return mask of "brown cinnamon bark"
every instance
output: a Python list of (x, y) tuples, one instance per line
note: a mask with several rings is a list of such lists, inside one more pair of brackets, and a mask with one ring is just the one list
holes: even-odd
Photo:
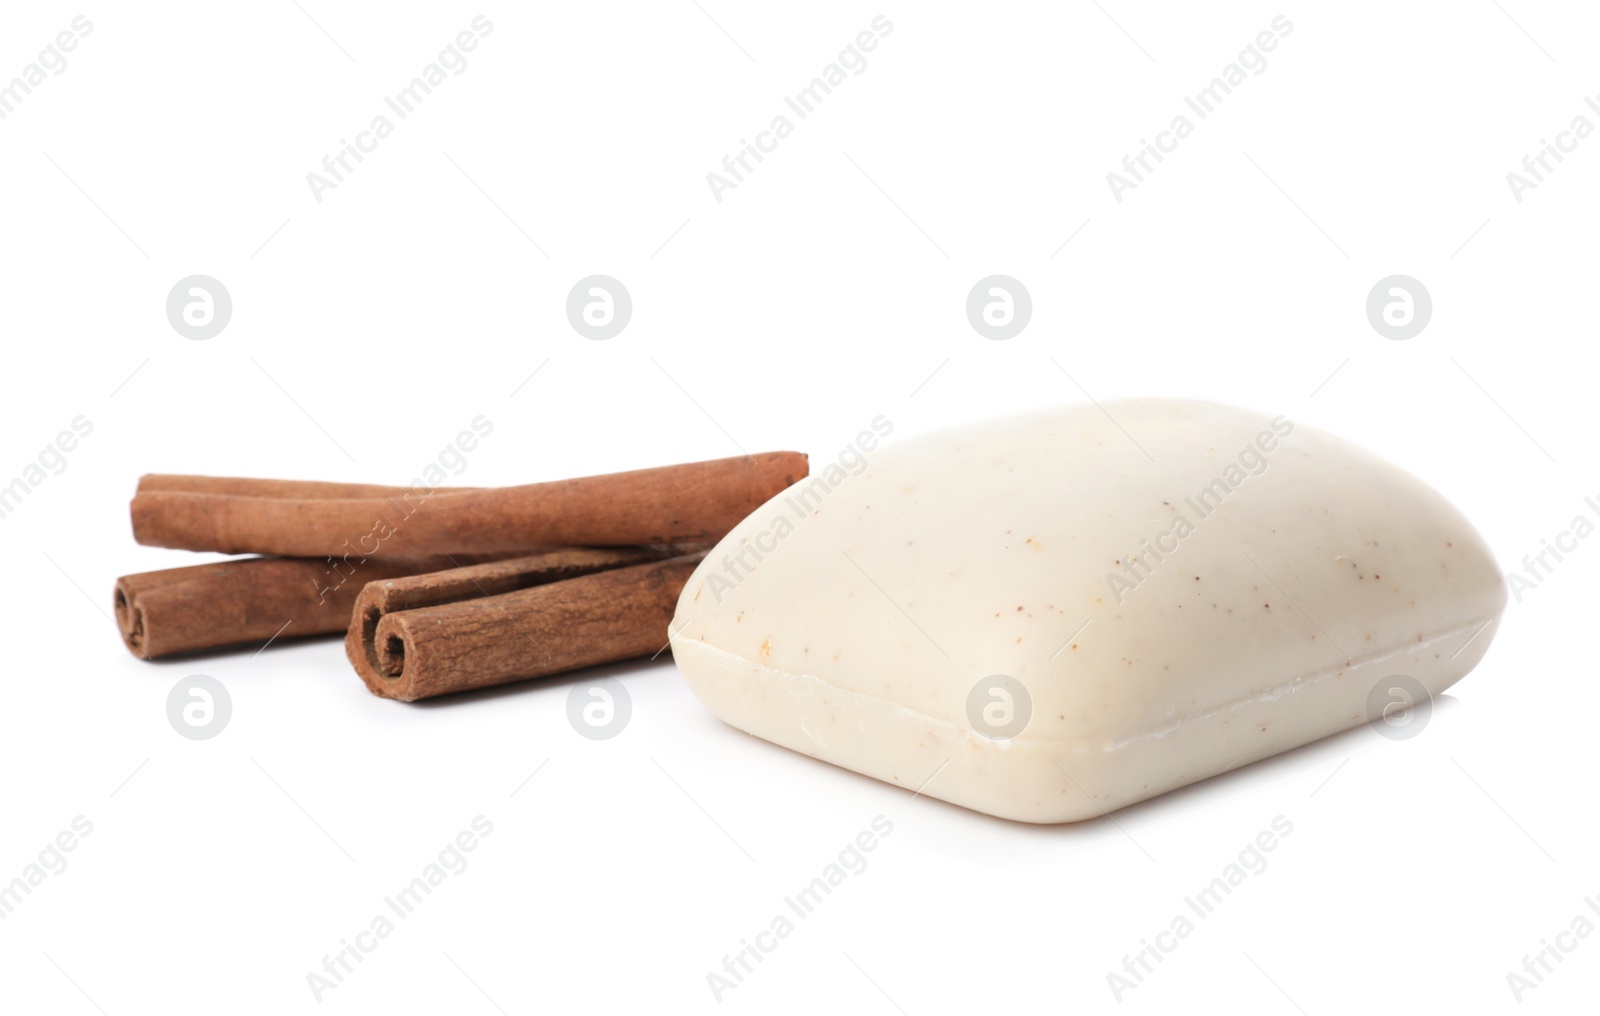
[[(179, 474), (147, 474), (138, 479), (137, 492), (176, 492), (222, 494), (260, 497), (337, 499), (346, 498), (380, 498), (408, 494), (412, 488), (371, 484), (230, 477), (219, 477)], [(481, 489), (474, 487), (436, 488), (435, 493), (450, 493)]]
[(632, 548), (565, 548), (491, 563), (365, 584), (352, 609), (345, 641), (347, 657), (370, 688), (383, 695), (397, 673), (381, 661), (375, 634), (382, 618), (395, 612), (468, 600), (478, 600), (611, 569), (672, 557), (677, 552), (665, 547)]
[(422, 558), (386, 558), (355, 562), (294, 558), (254, 558), (132, 574), (118, 578), (115, 589), (115, 615), (126, 645), (138, 657), (149, 659), (205, 649), (214, 649), (344, 631), (349, 626), (352, 607), (367, 581), (406, 576), (454, 567), (453, 561), (475, 565), (485, 558), (441, 555)]
[[(346, 652), (369, 689), (380, 696), (409, 701), (551, 675), (583, 667), (651, 655), (663, 649), (679, 594), (706, 551), (564, 578), (576, 561), (608, 551), (568, 549), (528, 559), (367, 585), (353, 611)], [(485, 595), (491, 583), (529, 582), (539, 583)]]
[(143, 544), (184, 549), (310, 557), (356, 553), (366, 557), (501, 552), (568, 546), (619, 546), (716, 541), (757, 507), (808, 473), (806, 456), (795, 451), (763, 454), (514, 487), (451, 491), (409, 491), (404, 494), (361, 498), (269, 497), (187, 490), (140, 490), (131, 502), (135, 539)]

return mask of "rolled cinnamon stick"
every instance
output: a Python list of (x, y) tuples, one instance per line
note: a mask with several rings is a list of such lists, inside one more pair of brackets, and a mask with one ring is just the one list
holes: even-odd
[[(353, 612), (346, 651), (369, 689), (380, 696), (410, 701), (552, 675), (578, 668), (650, 655), (663, 649), (679, 594), (706, 551), (561, 579), (490, 595), (474, 595), (480, 577), (517, 571), (519, 561), (367, 585)], [(572, 549), (529, 560), (524, 575), (548, 577), (558, 556), (602, 553)]]
[(672, 557), (676, 551), (660, 546), (619, 548), (565, 548), (479, 565), (366, 583), (352, 609), (345, 641), (346, 655), (370, 688), (383, 695), (395, 676), (381, 661), (375, 634), (381, 618), (396, 612), (468, 600), (478, 600), (597, 572)]
[(454, 567), (454, 562), (477, 564), (485, 558), (441, 555), (422, 558), (374, 558), (360, 563), (298, 558), (253, 558), (133, 574), (120, 577), (115, 586), (115, 615), (127, 648), (137, 656), (148, 659), (183, 653), (344, 631), (349, 625), (352, 607), (366, 581), (404, 576)]
[(356, 553), (366, 556), (420, 556), (439, 553), (493, 553), (565, 546), (617, 546), (716, 541), (754, 509), (808, 473), (806, 455), (792, 451), (762, 454), (515, 487), (452, 491), (418, 489), (397, 495), (355, 498), (269, 497), (187, 490), (139, 490), (130, 507), (137, 542), (181, 549), (310, 557)]

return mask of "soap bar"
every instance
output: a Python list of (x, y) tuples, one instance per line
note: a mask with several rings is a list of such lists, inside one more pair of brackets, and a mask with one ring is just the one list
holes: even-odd
[(1191, 400), (1133, 400), (1071, 407), (880, 444), (874, 440), (774, 497), (730, 532), (690, 577), (677, 606), (670, 639), (676, 663), (698, 699), (734, 727), (818, 759), (990, 815), (1036, 824), (1091, 818), (1375, 719), (1378, 713), (1443, 691), (1476, 666), (1494, 636), (1507, 596), (1501, 574), (1482, 538), (1454, 506), (1415, 477), (1346, 441), (1289, 420)]

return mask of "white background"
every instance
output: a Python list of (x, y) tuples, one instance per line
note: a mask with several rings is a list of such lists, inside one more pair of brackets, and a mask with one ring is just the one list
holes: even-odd
[[(566, 723), (567, 679), (412, 707), (370, 696), (328, 639), (152, 665), (127, 654), (107, 616), (116, 575), (209, 559), (132, 543), (125, 503), (145, 471), (407, 482), (476, 414), (496, 426), (456, 483), (510, 484), (782, 447), (828, 459), (878, 413), (907, 435), (1021, 408), (1164, 393), (1235, 403), (1335, 431), (1411, 469), (1464, 508), (1509, 571), (1593, 508), (1594, 231), (1600, 139), (1587, 139), (1519, 204), (1504, 179), (1600, 93), (1595, 10), (1547, 2), (1309, 5), (992, 4), (959, 12), (817, 3), (760, 13), (728, 2), (460, 7), (288, 0), (248, 5), (8, 5), (0, 34), (0, 81), (20, 71), (82, 12), (94, 30), (0, 125), (0, 249), (5, 357), (0, 483), (10, 482), (79, 413), (94, 431), (1, 525), (5, 626), (0, 881), (13, 879), (78, 814), (94, 831), (0, 926), (0, 1007), (9, 1012), (174, 1012), (971, 1011), (1570, 1012), (1599, 987), (1600, 935), (1586, 940), (1519, 1005), (1505, 979), (1600, 896), (1593, 808), (1597, 541), (1589, 540), (1508, 611), (1490, 655), (1406, 742), (1360, 729), (1093, 822), (1040, 829), (990, 819), (801, 757), (724, 727), (691, 697), (669, 661), (608, 668), (633, 695), (632, 724), (614, 741), (583, 740)], [(455, 875), (318, 1004), (306, 979), (478, 814), (495, 828)], [(719, 1004), (705, 980), (878, 814), (895, 829), (852, 877)], [(720, 204), (704, 180), (882, 12), (894, 25), (867, 62)], [(1105, 177), (1282, 13), (1294, 31), (1142, 185), (1115, 202)], [(454, 75), (319, 204), (305, 179), (481, 13), (495, 26)], [(1119, 1003), (1106, 980), (1279, 814), (1294, 828), (1255, 875)], [(165, 719), (167, 690), (194, 672), (218, 677), (232, 693), (232, 724), (210, 742), (180, 739)], [(1035, 305), (1028, 328), (1009, 342), (980, 338), (962, 310), (974, 281), (998, 272), (1023, 281)], [(195, 272), (221, 279), (234, 299), (232, 322), (209, 342), (181, 338), (163, 314), (168, 289)], [(586, 341), (565, 320), (566, 291), (593, 272), (625, 282), (635, 316), (615, 340)], [(1394, 272), (1426, 284), (1434, 318), (1409, 342), (1383, 339), (1365, 319), (1367, 290)]]

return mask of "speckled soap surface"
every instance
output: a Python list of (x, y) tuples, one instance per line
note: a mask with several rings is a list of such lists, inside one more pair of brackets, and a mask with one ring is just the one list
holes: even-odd
[(1365, 722), (1401, 676), (1436, 695), (1472, 669), (1492, 640), (1506, 597), (1500, 572), (1478, 533), (1455, 507), (1412, 475), (1341, 439), (1293, 422), (1206, 403), (1152, 399), (1080, 406), (885, 443), (798, 483), (747, 518), (707, 558), (685, 587), (672, 628), (674, 658), (696, 695), (725, 722), (795, 751), (985, 813), (1029, 822), (1063, 822), (1092, 817)]

